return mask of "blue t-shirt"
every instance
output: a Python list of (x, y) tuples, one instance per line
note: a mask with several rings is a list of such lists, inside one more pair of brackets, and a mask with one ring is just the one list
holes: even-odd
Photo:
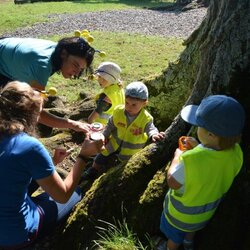
[(0, 195), (1, 199), (0, 208), (0, 246), (9, 246), (23, 243), (29, 241), (29, 234), (33, 233), (38, 229), (39, 221), (39, 216), (37, 208), (28, 195), (27, 196), (28, 187), (32, 179), (36, 180), (50, 176), (56, 169), (48, 152), (42, 144), (36, 139), (24, 133), (21, 133), (16, 135), (1, 138), (0, 145)]
[(17, 80), (29, 83), (32, 81), (36, 81), (43, 86), (46, 86), (48, 79), (52, 73), (52, 69), (51, 56), (55, 49), (56, 43), (48, 40), (29, 38), (6, 38), (4, 39), (0, 39), (0, 74), (1, 74), (13, 80)]

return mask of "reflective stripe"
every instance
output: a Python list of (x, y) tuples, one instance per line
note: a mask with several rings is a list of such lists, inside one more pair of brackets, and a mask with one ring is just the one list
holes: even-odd
[(130, 125), (128, 126), (126, 117), (124, 111), (124, 105), (120, 105), (114, 110), (113, 117), (113, 122), (116, 129), (111, 132), (111, 136), (109, 141), (106, 145), (106, 149), (101, 153), (104, 155), (108, 155), (119, 150), (118, 156), (121, 161), (128, 161), (130, 157), (136, 153), (144, 147), (147, 141), (148, 137), (144, 130), (149, 121), (152, 121), (152, 117), (146, 110), (142, 109), (140, 113)]
[(106, 149), (108, 152), (107, 151), (108, 155), (110, 151), (110, 153), (113, 153), (115, 150), (112, 144), (113, 143), (109, 143), (106, 145)]
[[(204, 227), (210, 221), (208, 220), (197, 223), (186, 223), (179, 220), (175, 218), (169, 214), (168, 209), (169, 201), (167, 197), (164, 201), (164, 213), (167, 218), (171, 224), (172, 224), (178, 228), (184, 231), (186, 230), (189, 231), (196, 231)], [(165, 196), (168, 197), (168, 195)]]
[(198, 223), (189, 224), (189, 223), (182, 222), (173, 217), (166, 211), (165, 210), (165, 215), (168, 219), (170, 222), (170, 223), (183, 230), (183, 231), (187, 230), (188, 231), (196, 231), (202, 229), (207, 224), (209, 220)]
[(136, 149), (142, 149), (145, 145), (145, 143), (138, 144), (134, 144), (127, 142), (123, 141), (123, 145), (122, 143), (123, 148)]
[(108, 120), (111, 115), (109, 114), (103, 113), (99, 115), (99, 118), (102, 119)]
[(113, 137), (118, 145), (120, 145), (122, 142), (122, 146), (123, 148), (136, 149), (142, 149), (145, 145), (145, 143), (141, 143), (135, 144), (125, 141), (122, 141), (122, 140), (118, 138), (117, 132), (116, 131), (113, 135)]
[(124, 161), (128, 162), (127, 161), (131, 158), (131, 155), (123, 155), (119, 154), (118, 156), (119, 160)]
[(220, 198), (217, 200), (213, 202), (208, 203), (204, 205), (198, 206), (194, 206), (190, 207), (184, 206), (181, 202), (176, 199), (171, 195), (168, 196), (170, 196), (170, 200), (173, 206), (178, 212), (190, 215), (199, 214), (200, 214), (211, 211), (217, 208), (222, 199), (223, 198)]
[(116, 141), (115, 142), (119, 145), (123, 142), (121, 141), (123, 140), (119, 139), (117, 132), (117, 130), (115, 130), (112, 134), (112, 139)]

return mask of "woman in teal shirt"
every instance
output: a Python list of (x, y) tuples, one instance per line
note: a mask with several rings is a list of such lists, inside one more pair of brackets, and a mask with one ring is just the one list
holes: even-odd
[[(0, 39), (0, 86), (4, 86), (7, 82), (16, 80), (29, 83), (29, 85), (38, 90), (44, 90), (47, 84), (49, 77), (56, 72), (60, 72), (64, 78), (70, 78), (79, 77), (84, 70), (88, 69), (92, 62), (94, 57), (95, 51), (83, 38), (73, 37), (63, 38), (57, 43), (47, 40), (31, 38), (16, 38), (4, 38)], [(60, 118), (43, 111), (40, 117), (39, 122), (51, 127), (68, 128), (85, 132), (89, 131), (89, 127), (86, 123)]]

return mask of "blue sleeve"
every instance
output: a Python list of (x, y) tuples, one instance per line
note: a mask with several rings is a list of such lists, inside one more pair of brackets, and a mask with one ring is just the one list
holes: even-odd
[(30, 70), (32, 77), (33, 75), (33, 79), (31, 79), (31, 81), (33, 80), (38, 82), (41, 85), (45, 87), (46, 87), (49, 77), (51, 73), (50, 70), (47, 69), (48, 67), (43, 61), (36, 59), (37, 61), (30, 66)]
[(55, 49), (56, 43), (48, 40), (29, 38), (6, 38), (1, 40), (0, 41), (0, 73), (7, 77), (11, 79), (29, 83), (33, 81), (36, 81), (43, 86), (47, 85), (48, 78), (52, 75), (52, 69), (51, 56)]
[(26, 148), (28, 144), (30, 149), (23, 151), (22, 157), (21, 155), (23, 164), (25, 164), (26, 169), (31, 175), (33, 179), (38, 180), (36, 179), (41, 179), (50, 176), (55, 171), (55, 167), (53, 163), (52, 159), (49, 154), (49, 153), (42, 144), (42, 143), (37, 140), (37, 139), (30, 137), (28, 141), (26, 143)]

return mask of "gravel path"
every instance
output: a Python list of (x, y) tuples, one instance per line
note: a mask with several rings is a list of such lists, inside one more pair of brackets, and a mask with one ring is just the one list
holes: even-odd
[(143, 34), (146, 35), (154, 35), (166, 37), (178, 37), (187, 38), (192, 32), (202, 21), (206, 13), (206, 8), (199, 8), (183, 12), (169, 11), (150, 10), (146, 9), (138, 10), (106, 11), (100, 12), (84, 13), (78, 14), (61, 14), (49, 15), (47, 19), (52, 19), (56, 18), (56, 21), (36, 24), (30, 27), (21, 29), (11, 33), (5, 33), (4, 36), (11, 36), (34, 37), (54, 35), (54, 34), (61, 35), (72, 32), (78, 29), (80, 30), (87, 29), (91, 31), (95, 30), (100, 31), (122, 32)]

